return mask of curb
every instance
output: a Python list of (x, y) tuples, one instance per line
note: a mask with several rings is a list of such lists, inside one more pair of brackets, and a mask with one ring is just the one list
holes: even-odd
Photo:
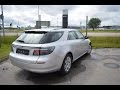
[(1, 63), (9, 58), (9, 56), (7, 56), (5, 57), (1, 59), (0, 58), (0, 63)]

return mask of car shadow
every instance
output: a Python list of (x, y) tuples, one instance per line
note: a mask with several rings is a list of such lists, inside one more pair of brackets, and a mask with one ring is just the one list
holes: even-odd
[(33, 84), (45, 85), (56, 84), (61, 84), (61, 83), (65, 85), (66, 83), (70, 82), (73, 77), (77, 77), (75, 76), (77, 75), (85, 71), (86, 71), (86, 66), (81, 64), (81, 62), (91, 57), (91, 55), (88, 55), (86, 54), (80, 58), (73, 63), (72, 68), (70, 73), (64, 76), (62, 76), (57, 72), (50, 73), (46, 74), (33, 73), (28, 71), (22, 70), (21, 70), (18, 72), (17, 73), (15, 78), (18, 80), (20, 80), (22, 82), (24, 78), (24, 81), (28, 81), (32, 83)]

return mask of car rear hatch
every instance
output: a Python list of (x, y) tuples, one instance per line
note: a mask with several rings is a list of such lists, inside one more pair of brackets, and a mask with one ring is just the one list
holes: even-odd
[(12, 51), (13, 53), (15, 58), (17, 58), (15, 59), (25, 63), (37, 63), (35, 62), (39, 59), (40, 55), (36, 55), (33, 53), (38, 53), (40, 52), (35, 52), (35, 50), (38, 50), (42, 45), (43, 44), (39, 44), (40, 39), (44, 36), (45, 33), (48, 33), (46, 32), (38, 32), (40, 33), (36, 32), (34, 32), (30, 31), (32, 32), (27, 32), (22, 34), (14, 43), (13, 41), (12, 47), (11, 45)]

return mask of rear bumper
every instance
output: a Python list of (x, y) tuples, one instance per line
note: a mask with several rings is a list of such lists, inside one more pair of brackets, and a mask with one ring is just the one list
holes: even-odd
[(54, 63), (52, 64), (53, 61), (51, 62), (52, 59), (50, 58), (46, 58), (48, 57), (42, 58), (43, 57), (39, 58), (39, 62), (41, 59), (41, 61), (45, 61), (45, 63), (43, 64), (31, 63), (25, 62), (21, 62), (24, 61), (26, 59), (25, 57), (23, 61), (23, 57), (22, 59), (17, 57), (17, 55), (15, 55), (12, 53), (10, 53), (9, 58), (11, 62), (13, 65), (23, 69), (26, 70), (33, 72), (40, 73), (47, 73), (57, 71), (61, 68), (56, 64)]

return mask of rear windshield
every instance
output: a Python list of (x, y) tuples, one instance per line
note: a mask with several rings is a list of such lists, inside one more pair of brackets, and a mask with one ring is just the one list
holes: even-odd
[(58, 40), (62, 37), (63, 33), (62, 31), (60, 32), (26, 32), (21, 35), (17, 40), (18, 42), (30, 44), (42, 44), (54, 42)]

